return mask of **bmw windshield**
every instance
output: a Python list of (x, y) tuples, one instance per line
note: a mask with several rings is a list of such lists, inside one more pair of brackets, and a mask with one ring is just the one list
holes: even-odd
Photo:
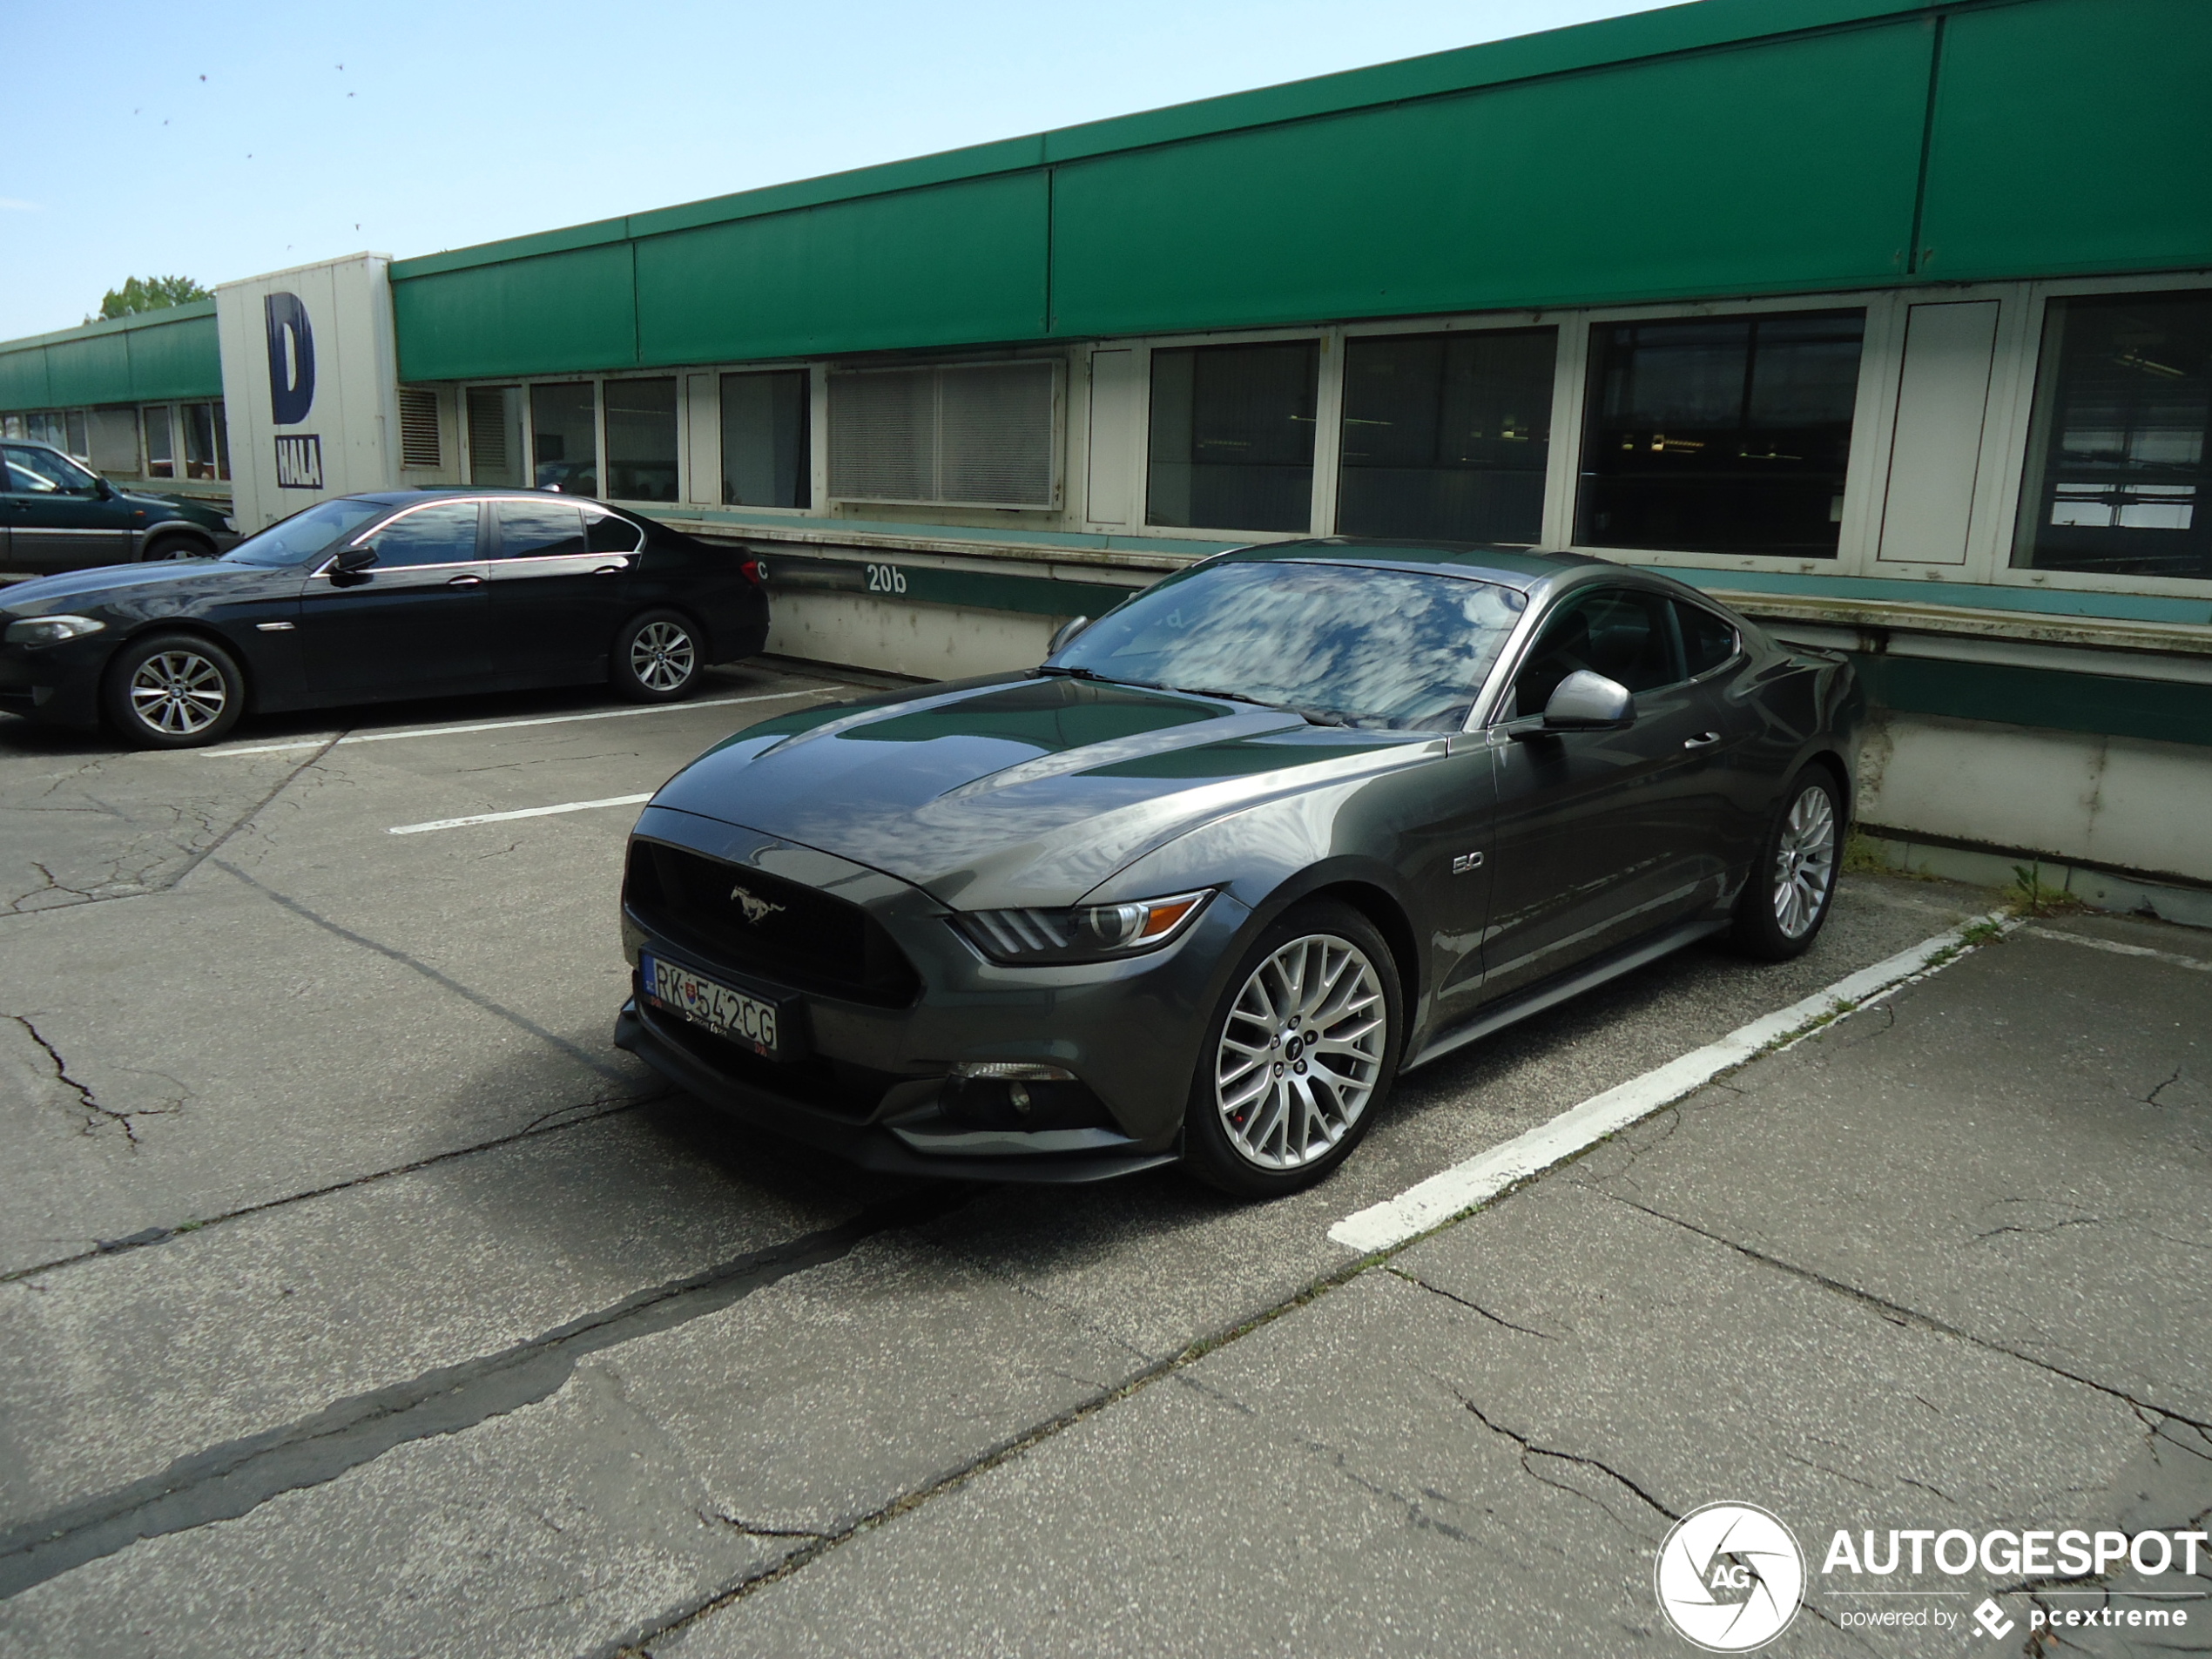
[(277, 568), (295, 563), (325, 552), (340, 539), (389, 509), (385, 503), (341, 498), (315, 504), (245, 540), (223, 556), (222, 562)]
[(1458, 731), (1526, 604), (1524, 595), (1491, 583), (1451, 576), (1300, 561), (1231, 563), (1210, 566), (1150, 589), (1085, 631), (1046, 664), (1044, 671), (1231, 698), (1295, 711), (1321, 723), (1412, 731)]

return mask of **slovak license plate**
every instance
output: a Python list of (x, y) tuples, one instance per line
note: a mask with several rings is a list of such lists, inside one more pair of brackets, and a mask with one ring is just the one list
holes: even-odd
[(654, 1003), (723, 1037), (772, 1059), (779, 1057), (779, 1010), (774, 1003), (709, 980), (649, 953), (640, 953), (640, 972), (643, 991)]

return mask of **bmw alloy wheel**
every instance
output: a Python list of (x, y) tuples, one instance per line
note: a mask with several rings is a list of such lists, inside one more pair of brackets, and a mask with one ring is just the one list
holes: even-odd
[(229, 699), (222, 670), (206, 656), (182, 648), (161, 651), (147, 658), (131, 676), (127, 691), (132, 713), (149, 729), (168, 738), (190, 738), (206, 731), (221, 718)]
[(1360, 948), (1339, 935), (1318, 934), (1296, 939), (1271, 954), (1255, 968), (1237, 997), (1223, 1029), (1215, 1065), (1215, 1103), (1230, 1144), (1245, 1161), (1264, 1170), (1301, 1169), (1327, 1156), (1359, 1122), (1379, 1084), (1388, 1036), (1384, 989), (1374, 965)]
[(1778, 835), (1773, 876), (1772, 900), (1776, 926), (1784, 937), (1792, 941), (1804, 937), (1819, 920), (1835, 876), (1836, 817), (1828, 790), (1814, 784), (1801, 790), (1786, 815)]
[(688, 683), (696, 669), (696, 649), (689, 632), (677, 622), (657, 619), (640, 628), (630, 647), (630, 666), (638, 683), (654, 692), (671, 692)]

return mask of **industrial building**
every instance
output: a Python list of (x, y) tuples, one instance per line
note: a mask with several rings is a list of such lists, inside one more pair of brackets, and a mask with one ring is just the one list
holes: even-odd
[(1526, 544), (1656, 566), (1715, 591), (1785, 637), (1852, 652), (1874, 706), (1858, 814), (1884, 858), (1990, 880), (2024, 865), (2096, 902), (2212, 924), (2212, 516), (2204, 516), (2212, 366), (2212, 9), (2195, 0), (1704, 0), (1698, 3), (418, 259), (363, 255), (223, 286), (213, 301), (0, 345), (0, 424), (69, 448), (113, 476), (233, 496), (241, 529), (347, 489), (469, 482), (550, 487), (617, 500), (767, 555), (779, 610), (772, 649), (802, 658), (941, 678), (1033, 663), (1053, 627), (1226, 545), (1339, 532)]

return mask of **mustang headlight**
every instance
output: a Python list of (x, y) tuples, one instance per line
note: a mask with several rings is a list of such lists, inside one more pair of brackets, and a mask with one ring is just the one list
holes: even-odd
[(65, 614), (30, 617), (9, 623), (3, 637), (8, 644), (31, 645), (51, 644), (101, 631), (107, 625), (94, 618)]
[(1212, 894), (1211, 889), (1156, 899), (1060, 909), (1008, 908), (958, 913), (953, 919), (955, 926), (985, 954), (1004, 963), (1035, 964), (1092, 961), (1139, 954), (1166, 945), (1194, 921)]

